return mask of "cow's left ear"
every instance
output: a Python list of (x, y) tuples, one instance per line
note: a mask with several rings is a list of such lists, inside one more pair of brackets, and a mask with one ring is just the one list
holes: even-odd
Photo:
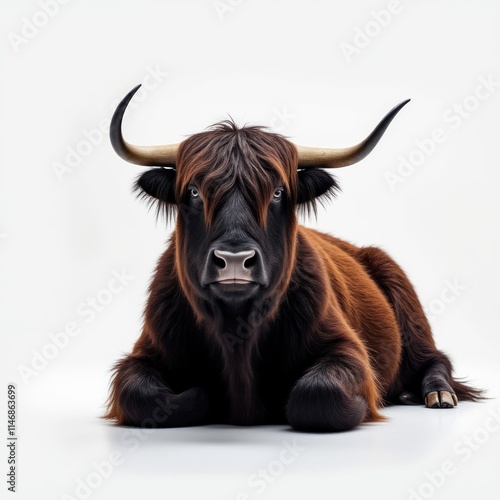
[(323, 197), (323, 199), (334, 197), (340, 188), (335, 178), (324, 170), (319, 168), (310, 168), (298, 171), (298, 204), (303, 206), (308, 211), (312, 210), (315, 211), (315, 202), (318, 198)]

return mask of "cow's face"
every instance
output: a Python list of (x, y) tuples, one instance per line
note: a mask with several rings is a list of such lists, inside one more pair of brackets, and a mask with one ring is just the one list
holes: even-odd
[(144, 166), (159, 166), (140, 176), (136, 187), (169, 215), (178, 212), (174, 245), (177, 273), (183, 290), (201, 320), (208, 312), (217, 317), (215, 302), (224, 304), (223, 310), (248, 302), (257, 296), (264, 300), (272, 294), (274, 307), (291, 280), (297, 242), (296, 207), (315, 211), (315, 201), (319, 196), (333, 194), (337, 186), (333, 178), (320, 168), (336, 168), (351, 165), (365, 158), (376, 145), (395, 116), (408, 100), (394, 107), (362, 142), (348, 148), (323, 148), (295, 146), (279, 135), (266, 132), (258, 127), (237, 128), (232, 122), (224, 122), (204, 133), (193, 135), (181, 144), (166, 144), (155, 146), (141, 146), (130, 144), (123, 138), (121, 127), (126, 108), (140, 86), (136, 86), (124, 97), (115, 110), (110, 125), (111, 144), (118, 155), (129, 162)]
[(176, 239), (179, 271), (184, 277), (184, 288), (209, 301), (221, 302), (227, 307), (240, 305), (258, 297), (268, 297), (284, 289), (289, 282), (294, 261), (296, 241), (296, 205), (307, 207), (319, 196), (332, 192), (336, 185), (332, 177), (320, 169), (297, 171), (297, 154), (294, 146), (279, 135), (268, 133), (254, 127), (238, 129), (231, 124), (223, 124), (214, 130), (192, 136), (181, 145), (176, 170), (154, 169), (142, 175), (138, 182), (139, 187), (148, 194), (177, 209)]
[(183, 203), (185, 208), (181, 214), (185, 248), (185, 255), (188, 273), (192, 282), (215, 298), (225, 301), (245, 300), (258, 293), (276, 285), (284, 270), (284, 261), (290, 254), (290, 250), (287, 246), (289, 233), (294, 230), (295, 221), (290, 208), (291, 202), (282, 183), (276, 178), (266, 204), (263, 220), (259, 220), (258, 208), (247, 189), (238, 182), (231, 186), (216, 206), (208, 221), (205, 204), (211, 204), (209, 197), (212, 191), (207, 191), (195, 182), (190, 183), (184, 196)]

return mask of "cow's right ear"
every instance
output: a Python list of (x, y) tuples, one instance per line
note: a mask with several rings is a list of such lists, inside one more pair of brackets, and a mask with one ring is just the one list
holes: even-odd
[(158, 201), (170, 204), (175, 204), (175, 192), (176, 172), (174, 169), (160, 168), (153, 168), (142, 174), (137, 180), (135, 186), (135, 190), (139, 192), (141, 197), (151, 197)]
[(175, 202), (175, 194), (176, 170), (169, 168), (153, 168), (142, 174), (137, 180), (133, 189), (138, 193), (139, 197), (145, 199), (151, 208), (155, 208), (157, 217), (165, 216), (166, 222), (173, 221), (177, 210), (177, 206)]

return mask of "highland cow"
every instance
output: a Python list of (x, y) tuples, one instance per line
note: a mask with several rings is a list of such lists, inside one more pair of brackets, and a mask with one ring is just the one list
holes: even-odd
[(122, 100), (113, 117), (110, 132), (113, 149), (127, 161), (152, 168), (139, 177), (135, 188), (169, 219), (176, 217), (175, 228), (151, 283), (142, 332), (131, 353), (116, 364), (106, 417), (122, 425), (170, 427), (217, 423), (248, 425), (286, 422), (293, 428), (306, 431), (344, 431), (363, 423), (384, 420), (379, 411), (384, 404), (424, 404), (430, 408), (453, 408), (459, 400), (477, 400), (482, 393), (453, 377), (449, 358), (436, 348), (428, 322), (413, 287), (404, 272), (382, 249), (358, 246), (297, 224), (297, 212), (316, 212), (318, 201), (333, 197), (338, 190), (337, 180), (323, 169), (351, 165), (369, 154), (406, 101), (392, 109), (363, 142), (345, 149), (299, 147), (275, 133), (253, 126), (239, 128), (231, 121), (223, 122), (178, 144), (159, 146), (133, 146), (123, 139), (121, 129), (123, 115), (138, 86)]

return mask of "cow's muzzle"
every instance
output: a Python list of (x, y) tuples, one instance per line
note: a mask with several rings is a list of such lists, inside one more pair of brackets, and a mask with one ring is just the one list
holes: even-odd
[(202, 278), (202, 283), (204, 286), (213, 285), (228, 287), (228, 289), (239, 288), (243, 285), (256, 285), (267, 286), (267, 275), (264, 264), (261, 251), (257, 248), (235, 249), (233, 248), (215, 247), (210, 249), (207, 258)]

